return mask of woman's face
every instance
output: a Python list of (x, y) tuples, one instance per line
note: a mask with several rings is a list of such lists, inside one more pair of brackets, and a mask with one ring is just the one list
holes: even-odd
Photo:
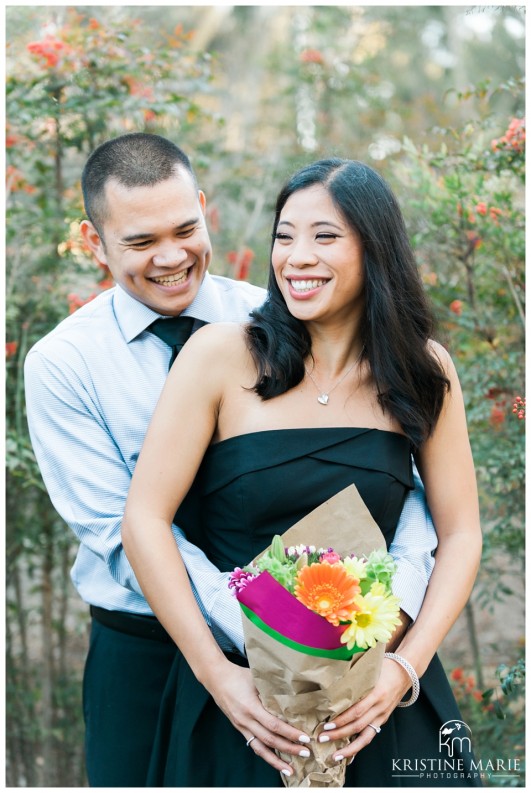
[(364, 284), (363, 247), (358, 233), (350, 227), (346, 220), (334, 204), (327, 190), (320, 184), (292, 193), (283, 207), (277, 228), (272, 253), (272, 265), (278, 285), (286, 301), (289, 311), (298, 319), (309, 322), (343, 322), (347, 319), (359, 320), (364, 309)]

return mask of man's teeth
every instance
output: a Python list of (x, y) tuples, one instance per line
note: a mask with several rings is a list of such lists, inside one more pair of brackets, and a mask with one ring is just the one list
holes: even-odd
[(152, 280), (159, 284), (169, 286), (173, 286), (183, 282), (186, 278), (188, 274), (188, 270), (181, 273), (169, 276), (165, 276), (153, 278)]
[(312, 280), (293, 280), (290, 282), (292, 287), (295, 291), (300, 292), (309, 291), (317, 288), (325, 284), (327, 280), (319, 279), (314, 279)]

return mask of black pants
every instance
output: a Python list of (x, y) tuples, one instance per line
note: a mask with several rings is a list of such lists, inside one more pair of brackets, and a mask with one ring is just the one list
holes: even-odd
[(88, 781), (91, 787), (146, 787), (146, 779), (159, 712), (159, 708), (169, 672), (177, 651), (174, 643), (149, 637), (128, 634), (104, 625), (93, 618), (88, 658), (86, 662), (83, 685), (83, 705), (86, 731), (85, 744)]

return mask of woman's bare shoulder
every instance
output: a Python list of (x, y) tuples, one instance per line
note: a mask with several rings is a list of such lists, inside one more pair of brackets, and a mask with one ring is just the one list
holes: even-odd
[(179, 357), (187, 357), (191, 354), (205, 362), (214, 362), (222, 360), (226, 363), (230, 360), (237, 359), (248, 355), (248, 348), (246, 340), (245, 324), (236, 322), (218, 322), (203, 326), (192, 335), (184, 347)]
[(252, 365), (249, 351), (246, 344), (244, 323), (223, 323), (204, 325), (192, 335), (181, 350), (168, 374), (166, 388), (174, 395), (186, 391), (188, 399), (195, 398), (194, 394), (199, 394), (217, 404), (226, 392), (231, 383), (240, 382), (247, 377)]
[(447, 349), (439, 342), (433, 339), (428, 339), (427, 347), (429, 352), (436, 358), (445, 369), (452, 365), (452, 359)]
[(458, 382), (458, 377), (456, 367), (448, 350), (440, 343), (432, 339), (428, 339), (428, 349), (432, 355), (439, 363), (444, 373), (449, 379), (453, 387), (454, 382)]
[(218, 349), (227, 343), (241, 344), (245, 344), (246, 331), (247, 323), (235, 322), (218, 322), (208, 324), (202, 327), (191, 336), (189, 341), (197, 343)]

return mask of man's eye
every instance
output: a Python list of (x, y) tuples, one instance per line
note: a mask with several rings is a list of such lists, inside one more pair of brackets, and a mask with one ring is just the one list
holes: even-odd
[(182, 238), (186, 238), (191, 236), (195, 231), (195, 227), (194, 227), (178, 231), (177, 237)]
[(147, 247), (151, 244), (152, 240), (143, 240), (138, 242), (132, 243), (129, 247), (135, 250), (139, 249), (143, 249)]

